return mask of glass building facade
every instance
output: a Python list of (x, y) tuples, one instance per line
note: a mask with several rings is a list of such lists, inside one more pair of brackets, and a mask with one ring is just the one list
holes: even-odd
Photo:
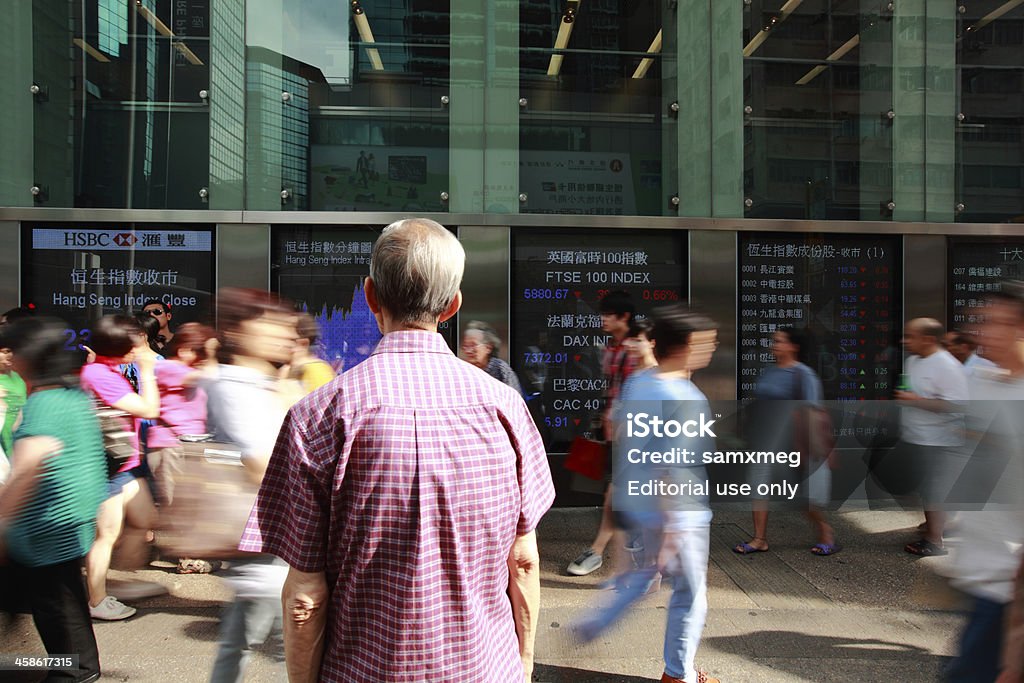
[(0, 133), (0, 206), (185, 210), (374, 212), (782, 219), (786, 220), (1011, 223), (1024, 218), (1024, 4), (1010, 0), (684, 0), (628, 2), (624, 0), (381, 0), (284, 2), (280, 0), (12, 0), (3, 35), (7, 119)]

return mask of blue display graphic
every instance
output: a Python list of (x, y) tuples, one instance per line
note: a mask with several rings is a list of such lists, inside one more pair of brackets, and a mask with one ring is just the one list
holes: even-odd
[[(312, 314), (320, 329), (321, 337), (313, 352), (332, 365), (337, 373), (350, 369), (371, 355), (382, 337), (377, 323), (365, 300), (363, 284), (369, 273), (370, 253), (381, 230), (366, 227), (344, 228), (342, 227), (274, 227), (271, 273), (272, 287), (283, 297), (293, 302), (297, 308)], [(454, 320), (439, 324), (439, 332), (444, 335), (450, 347), (454, 348)]]

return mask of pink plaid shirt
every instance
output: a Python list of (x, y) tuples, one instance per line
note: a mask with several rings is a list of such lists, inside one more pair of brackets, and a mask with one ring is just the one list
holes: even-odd
[(331, 592), (326, 648), (320, 673), (322, 681), (361, 683), (402, 682), (521, 683), (523, 674), (509, 598), (507, 558), (515, 537), (532, 531), (553, 502), (554, 492), (544, 446), (520, 395), (475, 367), (454, 357), (439, 334), (411, 331), (386, 334), (371, 357), (307, 397), (289, 411), (240, 546), (242, 550), (273, 553), (304, 573), (325, 571)]

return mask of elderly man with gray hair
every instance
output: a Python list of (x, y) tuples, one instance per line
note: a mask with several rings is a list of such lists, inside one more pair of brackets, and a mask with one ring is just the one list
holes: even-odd
[(554, 490), (543, 444), (520, 395), (454, 357), (437, 330), (438, 323), (452, 317), (460, 306), (465, 253), (457, 239), (437, 222), (416, 218), (388, 225), (374, 246), (363, 293), (384, 337), (367, 360), (303, 399), (287, 416), (240, 548), (279, 555), (291, 568), (283, 592), (286, 656), (290, 680), (357, 683), (387, 681), (529, 682), (539, 604), (539, 559), (534, 529), (553, 501)]

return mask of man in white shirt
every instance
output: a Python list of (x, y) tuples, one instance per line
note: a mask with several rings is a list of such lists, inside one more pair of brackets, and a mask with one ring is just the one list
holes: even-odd
[(946, 333), (943, 342), (943, 347), (963, 365), (968, 378), (974, 375), (976, 370), (980, 368), (993, 369), (997, 367), (992, 361), (977, 354), (978, 343), (974, 335), (963, 331), (951, 331)]
[(965, 463), (962, 451), (964, 422), (963, 413), (968, 398), (967, 375), (961, 363), (942, 347), (944, 329), (941, 323), (932, 318), (917, 318), (906, 324), (901, 342), (909, 354), (905, 365), (910, 388), (894, 392), (894, 398), (903, 404), (901, 419), (901, 448), (922, 467), (922, 481), (919, 492), (923, 502), (925, 521), (921, 539), (907, 544), (904, 549), (911, 554), (926, 556), (945, 554), (943, 534), (946, 517), (943, 503)]
[(956, 489), (958, 502), (964, 507), (958, 518), (963, 537), (951, 558), (950, 575), (952, 584), (973, 598), (973, 605), (960, 642), (958, 655), (945, 673), (948, 681), (1011, 681), (1020, 681), (1020, 651), (1015, 652), (1013, 640), (1008, 640), (1001, 664), (1001, 647), (1005, 632), (1006, 613), (1014, 595), (1015, 576), (1021, 563), (1021, 549), (1024, 539), (1024, 461), (1024, 362), (1017, 343), (1024, 337), (1024, 301), (1003, 291), (990, 295), (980, 333), (988, 356), (995, 364), (994, 369), (977, 371), (969, 380), (971, 402), (967, 415), (966, 450), (971, 456)]

